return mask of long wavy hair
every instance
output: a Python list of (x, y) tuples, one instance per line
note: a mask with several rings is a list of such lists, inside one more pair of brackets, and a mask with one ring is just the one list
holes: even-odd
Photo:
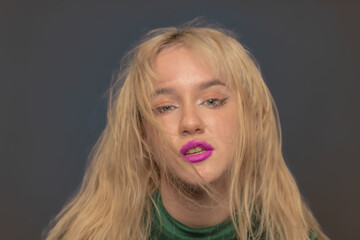
[[(66, 205), (52, 223), (46, 239), (50, 240), (59, 239), (125, 239), (148, 239), (151, 231), (153, 194), (159, 189), (166, 167), (157, 150), (151, 143), (155, 140), (165, 142), (169, 140), (156, 120), (150, 101), (150, 94), (153, 89), (153, 83), (157, 76), (154, 71), (154, 60), (163, 49), (179, 46), (185, 46), (198, 55), (216, 75), (224, 77), (229, 85), (236, 90), (238, 105), (238, 132), (236, 142), (237, 146), (228, 176), (229, 196), (228, 205), (238, 239), (244, 240), (250, 237), (257, 239), (264, 237), (271, 240), (279, 239), (308, 240), (310, 231), (316, 233), (318, 239), (328, 239), (322, 232), (314, 217), (302, 199), (296, 184), (284, 161), (281, 150), (281, 133), (278, 115), (274, 101), (251, 54), (236, 40), (231, 32), (215, 27), (203, 27), (187, 25), (176, 28), (161, 28), (149, 32), (139, 44), (126, 55), (110, 89), (106, 127), (93, 149), (83, 181), (79, 191)], [(154, 139), (154, 133), (159, 137)]]

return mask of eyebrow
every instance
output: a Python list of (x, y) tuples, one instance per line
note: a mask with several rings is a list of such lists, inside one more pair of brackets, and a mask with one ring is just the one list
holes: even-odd
[(175, 93), (175, 90), (172, 88), (158, 88), (160, 89), (156, 89), (154, 93), (150, 95), (153, 97), (160, 95), (170, 95)]
[(215, 79), (208, 81), (200, 84), (199, 88), (200, 90), (204, 90), (213, 86), (219, 85), (224, 86), (226, 86), (226, 84), (218, 79)]
[[(213, 86), (219, 85), (222, 86), (226, 86), (224, 87), (228, 86), (223, 82), (218, 79), (214, 79), (209, 81), (201, 83), (198, 88), (200, 90), (204, 90)], [(177, 91), (173, 88), (158, 88), (160, 89), (156, 89), (153, 94), (150, 95), (153, 97), (160, 95), (170, 95), (175, 93)]]

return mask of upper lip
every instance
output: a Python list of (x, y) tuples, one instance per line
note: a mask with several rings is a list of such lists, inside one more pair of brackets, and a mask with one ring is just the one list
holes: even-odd
[(210, 151), (215, 149), (210, 145), (210, 144), (205, 141), (192, 140), (183, 145), (181, 149), (180, 148), (180, 153), (185, 156), (185, 155), (189, 150), (193, 148), (200, 147), (204, 149), (205, 150)]

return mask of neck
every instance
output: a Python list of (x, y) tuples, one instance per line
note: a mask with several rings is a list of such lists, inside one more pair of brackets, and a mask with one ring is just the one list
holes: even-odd
[[(230, 213), (226, 203), (227, 197), (226, 191), (224, 192), (219, 191), (215, 198), (203, 189), (199, 187), (185, 192), (187, 193), (181, 193), (169, 184), (164, 181), (160, 189), (163, 204), (168, 213), (175, 219), (187, 226), (193, 228), (202, 228), (216, 225), (223, 222), (230, 217)], [(217, 188), (221, 190), (226, 188)]]

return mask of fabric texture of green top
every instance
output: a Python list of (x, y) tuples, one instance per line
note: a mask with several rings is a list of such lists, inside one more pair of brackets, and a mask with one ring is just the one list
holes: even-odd
[(158, 192), (154, 194), (154, 199), (158, 209), (154, 206), (153, 213), (153, 225), (150, 239), (153, 240), (189, 240), (193, 239), (206, 240), (228, 240), (237, 239), (234, 227), (231, 220), (229, 219), (224, 222), (217, 225), (204, 228), (196, 229), (191, 228), (183, 224), (172, 217), (166, 210), (162, 203), (160, 194)]
[[(191, 228), (183, 224), (175, 219), (169, 214), (165, 208), (162, 203), (161, 197), (159, 192), (156, 192), (153, 197), (157, 207), (153, 206), (153, 218), (151, 235), (149, 239), (152, 240), (190, 240), (194, 239), (205, 240), (237, 240), (236, 233), (232, 221), (229, 219), (224, 222), (217, 225), (204, 228), (196, 229)], [(317, 235), (313, 231), (309, 235), (309, 240), (316, 240)]]

